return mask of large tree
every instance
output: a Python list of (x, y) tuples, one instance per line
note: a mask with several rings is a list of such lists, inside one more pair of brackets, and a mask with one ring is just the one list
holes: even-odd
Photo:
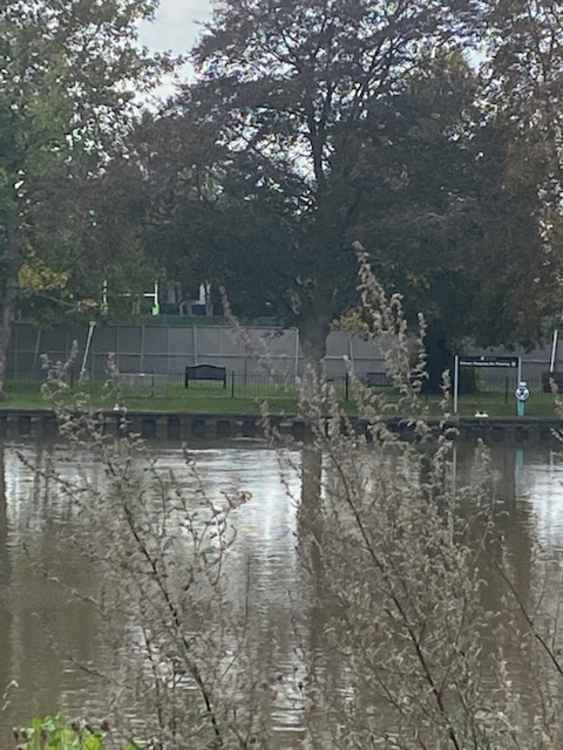
[(223, 276), (234, 302), (250, 304), (258, 289), (264, 302), (299, 329), (306, 358), (317, 362), (325, 353), (327, 336), (332, 322), (350, 301), (350, 291), (354, 286), (355, 260), (350, 248), (357, 226), (374, 184), (367, 157), (371, 148), (365, 133), (374, 104), (400, 87), (402, 80), (428, 57), (428, 50), (449, 49), (468, 39), (474, 27), (478, 3), (452, 0), (411, 0), (395, 3), (368, 0), (224, 0), (216, 5), (214, 18), (193, 56), (200, 77), (197, 85), (186, 88), (176, 110), (187, 115), (196, 128), (213, 134), (216, 149), (210, 181), (221, 186), (205, 204), (206, 210), (219, 207), (221, 220), (215, 220), (209, 248), (218, 274)]
[(560, 203), (562, 197), (563, 179), (562, 169), (563, 147), (562, 111), (563, 73), (563, 6), (559, 0), (489, 0), (486, 19), (487, 60), (483, 68), (488, 77), (486, 92), (489, 103), (494, 107), (495, 117), (503, 119), (512, 130), (514, 142), (514, 173), (530, 172), (540, 182), (546, 205), (553, 201)]
[(100, 3), (95, 0), (40, 0), (30, 3), (20, 0), (5, 0), (0, 9), (0, 399), (4, 394), (8, 347), (19, 296), (22, 269), (40, 262), (56, 273), (70, 273), (80, 265), (91, 275), (94, 264), (91, 245), (83, 241), (95, 220), (89, 192), (114, 153), (120, 149), (127, 126), (135, 110), (135, 97), (155, 84), (161, 70), (170, 63), (166, 57), (152, 57), (139, 46), (137, 39), (138, 22), (151, 16), (156, 6), (156, 0), (110, 0)]
[[(414, 322), (421, 311), (426, 314), (431, 388), (439, 387), (442, 371), (450, 366), (452, 350), (470, 336), (482, 346), (537, 342), (546, 316), (556, 307), (560, 261), (556, 238), (560, 221), (558, 124), (553, 110), (559, 67), (552, 2), (535, 3), (529, 20), (531, 0), (493, 0), (479, 4), (481, 16), (468, 4), (455, 4), (308, 2), (237, 3), (224, 1), (194, 55), (200, 74), (196, 84), (187, 86), (177, 101), (137, 135), (135, 148), (146, 192), (145, 245), (174, 276), (191, 273), (225, 286), (238, 315), (277, 313), (285, 322), (299, 326), (305, 355), (314, 362), (324, 355), (327, 332), (335, 317), (354, 303), (356, 270), (352, 243), (358, 238), (372, 251), (374, 268), (388, 288), (403, 293), (409, 318)], [(472, 35), (487, 54), (480, 66), (460, 48)]]
[(187, 291), (203, 281), (209, 281), (215, 272), (212, 257), (217, 227), (217, 214), (223, 210), (223, 191), (214, 174), (216, 153), (214, 138), (206, 129), (200, 128), (189, 118), (180, 115), (172, 108), (164, 106), (161, 113), (146, 113), (131, 134), (128, 143), (132, 157), (121, 169), (127, 169), (131, 192), (136, 194), (138, 207), (137, 215), (145, 253), (157, 270)]
[(431, 64), (405, 79), (402, 92), (387, 100), (380, 101), (374, 116), (372, 168), (380, 174), (380, 188), (372, 193), (370, 207), (364, 218), (364, 243), (373, 249), (373, 265), (389, 289), (402, 292), (411, 321), (422, 310), (428, 323), (427, 346), (430, 363), (430, 386), (438, 388), (442, 371), (450, 366), (453, 347), (460, 347), (468, 337), (482, 346), (519, 344), (530, 345), (540, 337), (544, 318), (554, 308), (559, 261), (547, 242), (541, 217), (547, 201), (542, 187), (545, 170), (536, 164), (519, 170), (516, 178), (514, 153), (520, 142), (512, 124), (483, 104), (483, 87), (479, 76), (456, 54), (435, 56)]
[[(554, 282), (560, 283), (560, 265), (563, 254), (563, 122), (561, 114), (563, 106), (563, 6), (559, 0), (490, 0), (487, 16), (487, 42), (488, 58), (483, 70), (487, 77), (485, 94), (491, 113), (489, 121), (505, 134), (506, 167), (504, 184), (515, 194), (531, 196), (531, 212), (542, 241), (542, 261), (552, 272)], [(561, 296), (559, 291), (558, 307), (561, 313)]]

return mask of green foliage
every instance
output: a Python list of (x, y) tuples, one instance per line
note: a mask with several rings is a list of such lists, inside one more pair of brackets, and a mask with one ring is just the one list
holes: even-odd
[[(97, 730), (85, 722), (69, 722), (57, 715), (34, 719), (30, 727), (14, 730), (14, 737), (20, 750), (108, 750), (108, 745), (104, 742), (109, 730), (109, 723), (103, 722)], [(142, 750), (141, 746), (132, 741), (123, 746), (123, 750)]]
[[(151, 56), (138, 42), (138, 22), (151, 17), (157, 5), (153, 0), (116, 0), (100, 3), (95, 0), (42, 0), (31, 4), (18, 0), (6, 0), (0, 7), (0, 270), (0, 395), (2, 391), (10, 329), (18, 304), (25, 312), (43, 321), (79, 312), (81, 300), (98, 300), (104, 278), (112, 278), (114, 268), (122, 280), (134, 268), (139, 269), (138, 244), (130, 232), (99, 232), (99, 225), (105, 221), (98, 196), (108, 187), (104, 176), (111, 160), (124, 153), (124, 138), (138, 111), (136, 96), (148, 93), (158, 82), (160, 73), (173, 63), (165, 56)], [(54, 273), (68, 277), (65, 291), (19, 287), (19, 269), (35, 260)], [(114, 208), (114, 225), (127, 226), (119, 214), (119, 200)], [(112, 262), (107, 263), (107, 246), (112, 252)]]
[[(352, 391), (365, 427), (357, 432), (339, 403), (335, 388), (308, 367), (298, 392), (299, 411), (308, 433), (299, 458), (295, 441), (286, 441), (265, 417), (265, 431), (279, 451), (280, 483), (297, 506), (296, 555), (289, 587), (291, 644), (279, 643), (275, 627), (264, 627), (263, 608), (254, 605), (254, 582), (248, 573), (243, 586), (232, 587), (240, 508), (250, 497), (237, 484), (214, 497), (186, 451), (181, 474), (153, 460), (135, 435), (112, 440), (94, 412), (88, 419), (63, 407), (56, 394), (66, 392), (64, 365), (49, 376), (54, 405), (65, 431), (65, 465), (86, 455), (106, 468), (105, 481), (94, 482), (84, 473), (73, 482), (50, 451), (41, 470), (81, 518), (73, 529), (61, 523), (65, 543), (86, 552), (97, 582), (88, 597), (99, 616), (100, 641), (114, 645), (113, 673), (105, 679), (115, 716), (142, 717), (138, 731), (157, 748), (268, 748), (279, 742), (279, 707), (291, 701), (299, 717), (299, 736), (292, 732), (290, 741), (309, 748), (473, 748), (477, 750), (561, 747), (560, 702), (558, 624), (547, 573), (553, 560), (541, 553), (539, 589), (519, 594), (520, 577), (513, 567), (513, 549), (504, 543), (504, 507), (499, 505), (482, 445), (468, 476), (456, 470), (456, 430), (429, 423), (427, 404), (420, 396), (425, 358), (420, 335), (412, 347), (398, 294), (388, 297), (372, 275), (365, 253), (361, 258), (359, 286), (366, 337), (388, 341), (384, 357), (397, 399), (395, 403), (352, 377)], [(386, 422), (393, 408), (410, 416), (414, 440), (402, 440)], [(268, 608), (274, 624), (283, 610)], [(295, 655), (288, 668), (283, 666), (287, 652)], [(448, 402), (443, 398), (441, 415), (447, 417)], [(132, 622), (140, 637), (131, 639)], [(505, 585), (496, 589), (497, 572)], [(301, 481), (293, 490), (293, 475)], [(522, 680), (522, 657), (527, 668)]]
[[(378, 122), (377, 105), (383, 99), (393, 108), (394, 96), (407, 72), (427, 63), (425, 49), (442, 47), (446, 39), (454, 38), (453, 47), (469, 36), (478, 15), (478, 3), (468, 2), (461, 13), (446, 0), (389, 4), (363, 1), (245, 4), (229, 1), (218, 3), (213, 21), (194, 54), (200, 75), (198, 83), (185, 89), (173, 110), (157, 124), (157, 133), (175, 131), (174, 145), (189, 131), (202, 138), (205, 148), (189, 139), (179, 151), (181, 168), (175, 171), (171, 140), (157, 137), (149, 172), (157, 176), (160, 189), (155, 193), (168, 199), (167, 217), (157, 221), (171, 235), (169, 227), (197, 226), (203, 241), (177, 244), (177, 255), (195, 256), (205, 246), (208, 278), (227, 287), (236, 314), (277, 314), (299, 327), (306, 356), (322, 357), (331, 320), (349, 304), (355, 293), (355, 257), (350, 247), (371, 205), (370, 196), (384, 184), (370, 136)], [(169, 190), (170, 185), (182, 185), (182, 191)], [(191, 194), (195, 212), (185, 200)]]
[(361, 240), (372, 254), (372, 265), (388, 289), (402, 293), (410, 325), (422, 311), (427, 319), (431, 378), (436, 386), (444, 368), (449, 366), (452, 346), (471, 336), (481, 345), (529, 345), (539, 339), (544, 319), (558, 306), (557, 280), (561, 261), (560, 154), (557, 150), (557, 101), (560, 79), (557, 11), (551, 1), (499, 0), (484, 3), (416, 2), (393, 4), (360, 2), (246, 3), (223, 0), (194, 54), (199, 76), (195, 85), (186, 86), (174, 105), (135, 135), (147, 197), (145, 248), (160, 260), (173, 278), (202, 277), (226, 287), (235, 315), (273, 314), (299, 328), (306, 354), (322, 355), (330, 321), (356, 302), (354, 241)]

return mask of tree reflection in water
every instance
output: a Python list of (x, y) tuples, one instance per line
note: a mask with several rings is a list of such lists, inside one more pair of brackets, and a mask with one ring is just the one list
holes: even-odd
[[(272, 689), (268, 711), (283, 747), (298, 746), (305, 725), (312, 745), (324, 749), (333, 743), (325, 737), (331, 715), (352, 710), (368, 717), (370, 706), (379, 705), (380, 723), (386, 712), (373, 685), (358, 680), (365, 672), (371, 654), (358, 648), (353, 660), (347, 617), (352, 605), (365, 614), (362, 639), (368, 632), (378, 633), (372, 613), (377, 595), (370, 582), (376, 579), (368, 566), (358, 567), (362, 546), (350, 547), (347, 562), (341, 558), (342, 543), (351, 544), (349, 514), (340, 513), (340, 526), (329, 510), (342, 491), (325, 453), (310, 443), (300, 451), (301, 484), (294, 486), (296, 515), (277, 484), (274, 455), (269, 451), (245, 452), (215, 450), (202, 453), (206, 487), (220, 495), (222, 487), (249, 486), (254, 497), (235, 514), (240, 553), (227, 572), (237, 577), (231, 593), (242, 592), (247, 559), (251, 566), (252, 607), (251, 652)], [(100, 712), (102, 703), (76, 666), (63, 661), (70, 652), (83, 664), (109, 664), (112, 658), (101, 638), (102, 631), (84, 608), (72, 606), (30, 570), (20, 542), (27, 541), (35, 558), (58, 568), (69, 582), (97, 586), (96, 570), (81, 566), (65, 541), (78, 520), (39, 475), (16, 461), (13, 446), (0, 451), (0, 598), (0, 678), (4, 683), (16, 676), (22, 684), (17, 721), (25, 719), (34, 700), (42, 712), (52, 706), (74, 711), (82, 704)], [(515, 459), (510, 446), (500, 445), (493, 449), (492, 461), (497, 477), (493, 497), (495, 526), (504, 536), (508, 563), (515, 586), (524, 603), (534, 604), (543, 586), (549, 611), (555, 612), (560, 598), (555, 567), (563, 547), (560, 472), (556, 461), (549, 465), (546, 451), (527, 449), (516, 498), (514, 492)], [(524, 695), (530, 695), (536, 662), (527, 651), (522, 651), (506, 629), (503, 643), (507, 659), (514, 667), (511, 676)], [(475, 446), (459, 443), (457, 447), (457, 480), (460, 487), (472, 478)], [(480, 590), (486, 608), (503, 606), (501, 584), (484, 565), (479, 574), (488, 583)], [(94, 484), (102, 485), (103, 474), (83, 457), (81, 464)], [(59, 645), (55, 651), (46, 647), (45, 617)], [(547, 588), (541, 574), (548, 549), (551, 575)], [(298, 560), (306, 566), (306, 586), (301, 588)], [(26, 448), (29, 464), (46, 460)], [(171, 451), (169, 461), (176, 467), (181, 459), (180, 453)], [(15, 627), (12, 614), (16, 600), (20, 625)], [(382, 461), (382, 454), (366, 449), (373, 460)], [(292, 530), (296, 532), (297, 558), (292, 548)], [(359, 594), (373, 598), (364, 609)], [(481, 541), (475, 532), (471, 544), (475, 550)], [(429, 465), (421, 464), (423, 479), (428, 477)], [(538, 541), (543, 541), (543, 559), (538, 558)], [(0, 722), (12, 723), (14, 714), (6, 714)], [(507, 623), (515, 608), (507, 602)], [(77, 468), (63, 464), (67, 477)], [(373, 527), (377, 531), (378, 516), (373, 516)], [(489, 646), (482, 642), (486, 661)], [(410, 512), (406, 503), (401, 512)]]

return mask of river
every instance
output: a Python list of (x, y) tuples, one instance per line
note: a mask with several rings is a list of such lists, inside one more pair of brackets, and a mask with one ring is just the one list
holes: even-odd
[[(60, 445), (19, 442), (0, 443), (0, 697), (7, 687), (7, 694), (0, 702), (0, 747), (8, 747), (11, 727), (28, 721), (31, 717), (61, 710), (65, 715), (101, 716), (106, 709), (104, 689), (84, 667), (112, 664), (112, 646), (105, 642), (87, 606), (41, 574), (38, 564), (48, 572), (60, 571), (65, 585), (87, 593), (95, 587), (92, 569), (65, 539), (81, 521), (33, 466), (40, 467), (52, 451), (63, 453)], [(230, 596), (240, 599), (250, 579), (254, 605), (260, 614), (261, 626), (256, 636), (265, 644), (275, 643), (275, 673), (290, 675), (298, 673), (300, 665), (292, 635), (292, 617), (300, 596), (296, 542), (296, 506), (289, 494), (299, 495), (297, 476), (289, 476), (289, 487), (281, 483), (276, 453), (258, 444), (242, 442), (191, 447), (207, 491), (215, 498), (244, 487), (249, 498), (237, 512), (236, 528), (238, 536), (229, 574)], [(533, 545), (539, 541), (555, 560), (563, 559), (563, 462), (552, 446), (542, 445), (522, 448), (501, 444), (494, 447), (493, 466), (505, 500), (504, 532), (509, 542), (521, 585), (533, 575)], [(289, 747), (302, 719), (299, 697), (281, 691), (275, 706), (274, 722), (281, 736), (289, 737)], [(185, 463), (180, 446), (152, 445), (150, 451), (160, 467), (172, 469), (181, 477)], [(95, 482), (102, 469), (83, 455), (80, 469)], [(468, 465), (473, 446), (459, 446), (460, 471)], [(62, 469), (72, 475), (75, 467), (67, 466)]]

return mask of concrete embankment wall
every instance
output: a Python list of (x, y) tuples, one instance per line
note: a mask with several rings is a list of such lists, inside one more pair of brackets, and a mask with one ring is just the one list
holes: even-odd
[[(116, 436), (128, 433), (140, 434), (143, 438), (176, 441), (187, 441), (204, 438), (259, 438), (264, 435), (260, 417), (256, 415), (235, 415), (143, 412), (128, 412), (126, 416), (118, 412), (107, 411), (101, 415), (104, 432)], [(524, 418), (510, 417), (494, 419), (485, 419), (460, 417), (453, 419), (444, 425), (439, 419), (428, 420), (437, 433), (448, 427), (455, 427), (463, 439), (481, 438), (490, 443), (507, 442), (517, 445), (547, 443), (555, 440), (554, 431), (563, 431), (563, 420), (554, 418)], [(57, 435), (57, 419), (51, 410), (31, 410), (1, 409), (0, 414), (0, 438), (14, 439), (24, 437), (42, 438)], [(305, 420), (296, 416), (271, 416), (270, 421), (283, 434), (289, 435), (299, 441), (305, 440), (307, 432)], [(395, 417), (388, 420), (388, 427), (408, 438), (412, 430), (403, 418)], [(369, 423), (366, 419), (351, 417), (351, 425), (354, 430), (369, 437)]]

